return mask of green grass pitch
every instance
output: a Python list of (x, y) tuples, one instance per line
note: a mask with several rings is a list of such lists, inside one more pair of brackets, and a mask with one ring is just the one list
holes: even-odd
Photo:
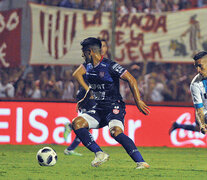
[[(170, 179), (174, 179), (178, 180), (183, 179), (189, 179), (198, 180), (207, 179), (207, 152), (205, 148), (177, 148), (155, 147), (138, 147), (144, 158), (151, 166), (151, 169), (137, 170), (135, 168), (135, 163), (130, 158), (122, 147), (103, 147), (102, 149), (110, 155), (110, 160), (97, 168), (91, 166), (91, 162), (94, 158), (94, 154), (92, 153), (84, 147), (78, 147), (76, 150), (84, 155), (82, 157), (74, 156), (67, 156), (62, 153), (66, 146), (54, 145), (26, 145), (28, 146), (20, 145), (0, 145), (0, 179), (3, 180), (73, 180), (111, 180), (115, 179), (120, 180), (147, 179), (147, 180), (160, 179), (166, 180)], [(54, 167), (42, 167), (37, 163), (36, 156), (37, 151), (44, 146), (49, 146), (55, 149), (58, 155), (58, 161)]]

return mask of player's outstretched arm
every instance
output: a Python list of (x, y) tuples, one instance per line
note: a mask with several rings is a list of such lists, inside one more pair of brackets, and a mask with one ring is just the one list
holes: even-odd
[(89, 87), (86, 83), (83, 78), (83, 75), (86, 74), (86, 70), (84, 66), (82, 64), (74, 71), (73, 76), (85, 90), (88, 91)]
[(203, 109), (203, 107), (201, 108), (197, 108), (196, 111), (196, 119), (199, 124), (200, 130), (203, 134), (206, 134), (207, 132), (207, 126), (205, 122), (205, 117)]
[(83, 99), (82, 99), (77, 103), (76, 110), (78, 113), (78, 109), (81, 108), (81, 107), (84, 103), (88, 94), (90, 93), (88, 93), (89, 91), (89, 87), (84, 80), (83, 75), (87, 73), (86, 72), (85, 68), (82, 64), (74, 71), (73, 76), (86, 91), (87, 92)]
[(141, 100), (139, 91), (136, 79), (127, 71), (121, 76), (121, 80), (122, 79), (128, 82), (130, 88), (134, 98), (136, 105), (140, 112), (141, 112), (146, 115), (150, 114), (149, 113), (149, 107)]
[(91, 88), (89, 88), (88, 91), (87, 90), (83, 98), (77, 102), (76, 110), (78, 113), (78, 111), (81, 107), (86, 105), (86, 104), (90, 98), (93, 99), (93, 96), (91, 95), (92, 93), (91, 92)]

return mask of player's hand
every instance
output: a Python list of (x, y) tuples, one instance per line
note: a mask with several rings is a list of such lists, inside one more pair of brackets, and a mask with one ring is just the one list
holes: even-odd
[(76, 112), (80, 111), (78, 110), (81, 109), (82, 105), (83, 107), (84, 105), (85, 104), (87, 100), (84, 98), (83, 98), (77, 102), (76, 108)]
[(201, 128), (201, 133), (205, 135), (207, 132), (207, 130), (205, 128)]
[(138, 106), (139, 111), (146, 115), (147, 115), (151, 112), (149, 110), (150, 108), (141, 100), (139, 100), (138, 103), (137, 108)]
[(79, 104), (77, 102), (76, 107), (76, 111), (78, 114), (79, 108)]
[(79, 112), (77, 111), (89, 101), (87, 100), (94, 97), (92, 96), (91, 95), (91, 89), (89, 88), (83, 98), (77, 102), (76, 108), (76, 112)]
[(207, 125), (205, 124), (203, 125), (201, 125), (200, 129), (201, 133), (205, 135), (207, 132)]

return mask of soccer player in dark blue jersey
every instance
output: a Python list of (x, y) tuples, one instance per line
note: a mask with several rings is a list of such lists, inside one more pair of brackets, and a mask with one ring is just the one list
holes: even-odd
[[(97, 167), (109, 159), (109, 155), (102, 150), (94, 140), (88, 129), (92, 129), (101, 128), (107, 125), (113, 138), (122, 145), (131, 158), (136, 162), (137, 166), (136, 168), (139, 169), (149, 168), (149, 165), (145, 161), (132, 140), (122, 132), (124, 132), (124, 129), (125, 103), (122, 100), (119, 90), (119, 80), (120, 78), (128, 82), (131, 90), (132, 91), (137, 108), (144, 114), (146, 115), (149, 113), (149, 109), (147, 105), (141, 100), (137, 82), (133, 76), (124, 68), (120, 65), (113, 61), (108, 59), (101, 56), (101, 40), (91, 37), (89, 37), (81, 42), (82, 50), (82, 56), (85, 60), (86, 64), (86, 69), (82, 64), (73, 74), (73, 75), (87, 92), (85, 96), (77, 105), (81, 105), (88, 97), (94, 98), (96, 105), (88, 111), (73, 119), (72, 126), (75, 133), (85, 146), (91, 151), (95, 153), (95, 158), (90, 165)], [(82, 77), (85, 75), (89, 85), (89, 87)]]
[[(83, 155), (75, 151), (75, 150), (78, 146), (80, 143), (80, 139), (76, 136), (72, 143), (64, 150), (64, 154), (67, 155), (72, 155), (81, 156)], [(95, 103), (94, 99), (88, 99), (88, 100), (81, 104), (77, 110), (79, 115), (84, 112), (85, 112), (91, 108), (95, 105)], [(103, 57), (109, 57), (110, 55), (110, 53), (108, 51), (108, 45), (106, 40), (104, 39), (100, 39), (102, 44), (101, 53)], [(65, 125), (64, 134), (64, 138), (66, 142), (67, 140), (67, 138), (70, 133), (71, 133), (72, 129), (72, 124), (70, 123), (66, 123)], [(83, 98), (84, 98), (85, 94), (86, 94), (86, 90), (82, 87), (81, 86), (77, 93), (76, 98), (77, 103), (79, 101)], [(86, 69), (86, 63), (83, 63), (83, 65)], [(84, 75), (84, 81), (87, 82), (87, 81)]]

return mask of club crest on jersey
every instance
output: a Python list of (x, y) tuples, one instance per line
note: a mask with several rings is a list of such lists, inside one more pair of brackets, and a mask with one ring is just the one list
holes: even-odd
[(115, 114), (119, 114), (120, 110), (119, 111), (119, 106), (114, 106), (113, 113)]
[(105, 73), (106, 72), (101, 72), (103, 71), (99, 72), (99, 75), (102, 79), (104, 77)]

